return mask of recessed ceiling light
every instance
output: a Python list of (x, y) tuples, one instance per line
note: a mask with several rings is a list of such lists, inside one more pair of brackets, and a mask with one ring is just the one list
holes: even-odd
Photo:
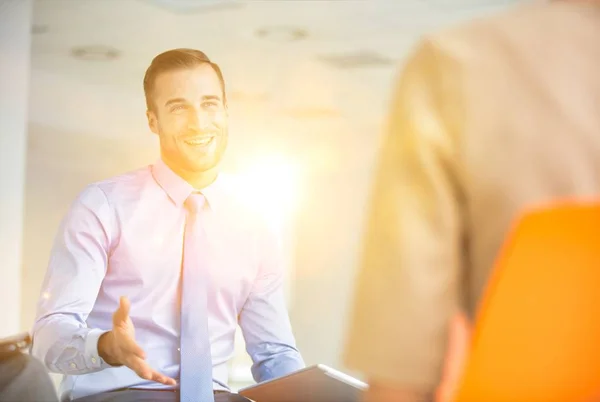
[(185, 14), (212, 11), (223, 9), (235, 8), (242, 6), (241, 2), (237, 0), (140, 0), (162, 8), (166, 10), (180, 14)]
[(361, 51), (346, 53), (322, 55), (316, 57), (321, 61), (333, 67), (341, 69), (355, 69), (359, 68), (382, 67), (394, 65), (394, 61), (391, 59), (375, 52), (366, 50), (361, 50)]
[(92, 46), (85, 46), (77, 47), (73, 48), (71, 52), (74, 57), (81, 60), (92, 61), (102, 61), (113, 60), (119, 57), (120, 53), (117, 49), (111, 47), (98, 45)]
[(305, 29), (296, 27), (278, 26), (272, 26), (268, 27), (264, 27), (256, 30), (255, 34), (257, 37), (271, 40), (281, 42), (288, 42), (302, 40), (308, 38), (308, 33)]

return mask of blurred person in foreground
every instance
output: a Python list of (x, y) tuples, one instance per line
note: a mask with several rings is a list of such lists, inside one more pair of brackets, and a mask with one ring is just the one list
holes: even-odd
[[(371, 386), (366, 399), (370, 402), (448, 400), (460, 372), (469, 336), (468, 320), (473, 318), (496, 256), (514, 218), (526, 207), (564, 197), (585, 199), (600, 196), (600, 2), (572, 0), (521, 6), (499, 15), (470, 22), (423, 39), (409, 59), (394, 92), (390, 124), (384, 141), (365, 238), (366, 248), (362, 264), (345, 358), (348, 367), (364, 373)], [(456, 354), (448, 358), (444, 366), (446, 352)], [(448, 348), (449, 332), (452, 344)]]
[(253, 363), (252, 374), (258, 383), (305, 367), (295, 344), (283, 293), (283, 266), (278, 242), (267, 226), (219, 173), (219, 165), (228, 143), (228, 113), (224, 80), (220, 68), (202, 52), (194, 49), (174, 49), (155, 56), (144, 77), (148, 125), (160, 141), (160, 159), (152, 165), (87, 186), (72, 204), (58, 231), (43, 286), (33, 333), (32, 353), (52, 371), (65, 375), (61, 388), (61, 400), (102, 401), (245, 401), (243, 397), (229, 392), (227, 364), (234, 352), (234, 337), (237, 325), (241, 327)]

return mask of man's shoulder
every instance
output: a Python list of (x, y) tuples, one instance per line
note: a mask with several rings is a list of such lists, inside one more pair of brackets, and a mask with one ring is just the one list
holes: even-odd
[(84, 188), (80, 194), (80, 197), (85, 197), (86, 195), (100, 192), (109, 202), (123, 196), (127, 196), (129, 194), (139, 194), (140, 188), (146, 185), (151, 177), (151, 166), (146, 166), (107, 178), (96, 181), (89, 184)]

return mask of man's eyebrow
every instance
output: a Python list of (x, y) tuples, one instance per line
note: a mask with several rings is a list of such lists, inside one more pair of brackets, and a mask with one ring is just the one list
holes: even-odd
[(165, 106), (169, 106), (173, 104), (182, 103), (186, 103), (186, 100), (182, 98), (175, 98), (168, 100), (165, 104)]
[[(167, 107), (174, 104), (187, 103), (187, 101), (183, 98), (173, 98), (164, 103), (166, 107)], [(221, 101), (221, 97), (217, 95), (206, 95), (202, 96), (202, 101), (212, 100)]]
[(217, 95), (205, 95), (201, 98), (204, 100), (215, 100), (220, 101), (221, 99), (221, 97)]

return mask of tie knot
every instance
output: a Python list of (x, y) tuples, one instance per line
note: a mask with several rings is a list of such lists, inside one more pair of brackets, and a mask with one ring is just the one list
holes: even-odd
[(199, 211), (203, 208), (205, 202), (205, 198), (203, 194), (194, 192), (186, 199), (185, 204), (188, 209), (193, 213), (197, 213)]

